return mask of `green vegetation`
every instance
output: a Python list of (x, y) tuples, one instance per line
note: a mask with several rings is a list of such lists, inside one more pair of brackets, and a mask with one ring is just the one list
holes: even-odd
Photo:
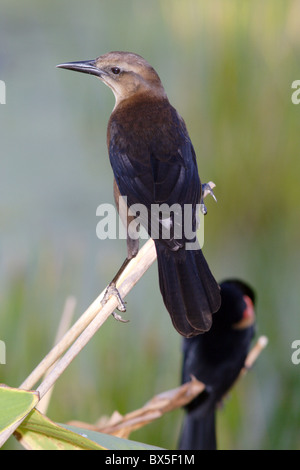
[[(66, 297), (71, 294), (77, 298), (76, 317), (80, 315), (112, 278), (126, 254), (125, 241), (101, 240), (96, 239), (96, 206), (112, 201), (112, 174), (106, 151), (106, 124), (113, 106), (113, 94), (94, 78), (55, 69), (55, 65), (64, 61), (91, 59), (110, 50), (130, 50), (143, 56), (158, 70), (171, 102), (185, 119), (197, 154), (201, 181), (215, 181), (218, 204), (209, 199), (205, 227), (205, 255), (218, 280), (238, 276), (252, 284), (257, 294), (258, 333), (269, 336), (269, 344), (250, 373), (239, 383), (219, 413), (219, 447), (225, 449), (299, 449), (300, 393), (299, 367), (291, 362), (291, 342), (300, 338), (299, 297), (299, 245), (300, 106), (292, 103), (292, 82), (300, 78), (300, 3), (296, 0), (209, 0), (137, 0), (91, 1), (86, 4), (70, 1), (3, 0), (1, 8), (0, 29), (0, 79), (6, 83), (6, 104), (0, 106), (1, 169), (0, 338), (6, 344), (6, 364), (0, 364), (0, 382), (16, 388), (51, 348)], [(181, 339), (172, 327), (159, 293), (155, 264), (127, 297), (127, 325), (109, 319), (57, 383), (47, 415), (59, 424), (74, 419), (93, 423), (116, 410), (126, 413), (140, 407), (155, 394), (179, 385)], [(132, 439), (165, 448), (175, 448), (183, 412), (179, 410), (132, 434)], [(20, 448), (12, 437), (4, 448)]]

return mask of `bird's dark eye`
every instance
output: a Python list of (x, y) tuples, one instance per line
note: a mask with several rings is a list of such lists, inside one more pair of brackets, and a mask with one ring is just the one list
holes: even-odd
[(116, 67), (112, 67), (111, 70), (113, 73), (113, 74), (117, 74), (116, 75), (120, 73), (120, 68)]

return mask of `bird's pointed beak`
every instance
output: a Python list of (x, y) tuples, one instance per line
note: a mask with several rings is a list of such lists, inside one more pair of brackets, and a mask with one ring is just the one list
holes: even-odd
[(89, 60), (85, 61), (69, 62), (57, 65), (56, 67), (61, 68), (63, 68), (71, 70), (94, 75), (100, 77), (105, 73), (100, 69), (98, 68), (96, 64), (96, 60)]

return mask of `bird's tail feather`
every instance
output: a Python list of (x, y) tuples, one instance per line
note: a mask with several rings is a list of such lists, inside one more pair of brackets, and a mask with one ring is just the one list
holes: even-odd
[(180, 334), (186, 337), (194, 336), (209, 330), (212, 322), (212, 313), (216, 312), (220, 307), (220, 289), (209, 268), (201, 250), (185, 250), (180, 253), (176, 252), (172, 252), (161, 243), (156, 242), (160, 289), (162, 294), (165, 305), (171, 317), (174, 326)]
[(214, 407), (207, 410), (204, 416), (197, 416), (197, 413), (187, 413), (185, 417), (179, 441), (178, 450), (216, 450), (217, 445), (216, 444), (215, 415)]

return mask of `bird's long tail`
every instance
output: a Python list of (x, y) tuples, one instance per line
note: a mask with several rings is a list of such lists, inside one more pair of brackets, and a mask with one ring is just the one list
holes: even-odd
[(201, 250), (177, 250), (182, 253), (171, 251), (159, 241), (155, 241), (156, 245), (160, 288), (165, 305), (171, 317), (174, 326), (179, 333), (187, 338), (209, 330), (212, 323), (212, 313), (216, 312), (220, 307), (221, 300), (220, 293), (220, 289), (210, 270)]
[(210, 408), (203, 416), (199, 416), (199, 414), (192, 412), (186, 414), (180, 436), (178, 448), (180, 450), (216, 450), (217, 445), (216, 442), (215, 419), (215, 412), (214, 408)]

